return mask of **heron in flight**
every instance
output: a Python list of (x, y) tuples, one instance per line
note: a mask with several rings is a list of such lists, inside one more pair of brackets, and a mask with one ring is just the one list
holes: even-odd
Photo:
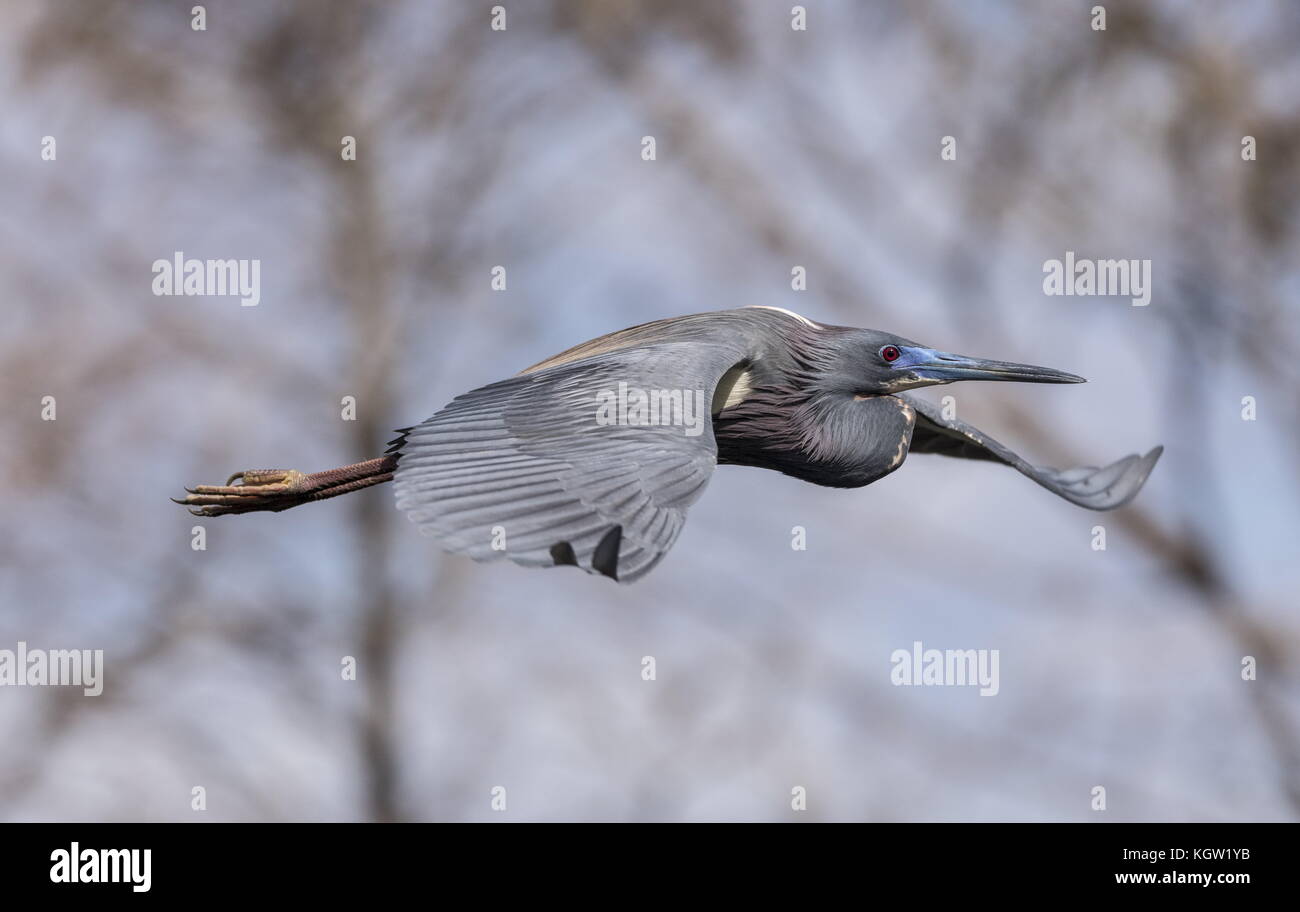
[(1130, 455), (1102, 468), (1053, 469), (1034, 466), (975, 427), (950, 418), (908, 390), (966, 380), (1079, 383), (1083, 378), (1054, 369), (949, 354), (885, 332), (820, 324), (778, 307), (750, 307), (653, 321), (599, 337), (532, 366), (514, 377), (465, 393), (419, 425), (401, 430), (383, 457), (327, 471), (255, 470), (236, 473), (224, 485), (191, 487), (182, 502), (204, 517), (285, 509), (393, 481), (398, 508), (445, 549), (483, 561), (504, 557), (524, 566), (570, 565), (626, 583), (642, 577), (662, 559), (681, 532), (688, 508), (699, 498), (717, 464), (769, 468), (823, 486), (853, 488), (868, 485), (899, 468), (910, 451), (1003, 463), (1069, 502), (1097, 511), (1117, 508), (1136, 496), (1163, 450), (1159, 445), (1144, 456)]

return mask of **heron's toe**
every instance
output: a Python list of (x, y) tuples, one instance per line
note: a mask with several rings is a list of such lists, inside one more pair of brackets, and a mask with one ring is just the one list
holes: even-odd
[(300, 491), (307, 476), (296, 470), (276, 470), (248, 470), (235, 473), (229, 477), (225, 485), (198, 485), (186, 488), (187, 495), (184, 499), (171, 498), (174, 502), (190, 508), (192, 514), (206, 516), (215, 516), (263, 510), (275, 510), (289, 506), (288, 499)]

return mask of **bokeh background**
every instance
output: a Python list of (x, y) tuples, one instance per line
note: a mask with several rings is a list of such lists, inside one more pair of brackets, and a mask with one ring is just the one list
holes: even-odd
[[(0, 647), (104, 648), (105, 694), (88, 699), (76, 688), (0, 688), (0, 818), (12, 820), (1295, 820), (1300, 814), (1297, 525), (1300, 429), (1300, 6), (1290, 2), (1107, 2), (1107, 30), (1091, 29), (1091, 2), (807, 3), (807, 31), (791, 30), (791, 2), (509, 0), (505, 32), (489, 29), (491, 3), (208, 2), (206, 31), (193, 31), (187, 2), (10, 2), (0, 5), (0, 247), (3, 510), (0, 514)], [(588, 338), (648, 319), (751, 304), (786, 306), (819, 321), (886, 329), (950, 351), (1056, 366), (1091, 378), (1085, 386), (952, 385), (960, 415), (1041, 464), (1098, 464), (1163, 442), (1167, 452), (1138, 500), (1114, 514), (1083, 512), (1002, 467), (922, 455), (868, 489), (838, 492), (749, 468), (719, 469), (672, 553), (638, 585), (444, 556), (396, 511), (386, 487), (284, 513), (197, 521), (166, 498), (248, 467), (319, 469), (378, 455), (393, 428), (419, 422), (451, 398)], [(891, 686), (889, 654), (918, 640), (928, 647), (1000, 649), (1001, 692)], [(1153, 260), (1153, 301), (1043, 295), (1042, 263), (1065, 254)], [(151, 262), (180, 250), (190, 257), (261, 259), (262, 300), (153, 296)], [(341, 397), (357, 397), (358, 421), (340, 421)], [(1259, 681), (1241, 680), (1242, 656), (1257, 657)], [(358, 658), (359, 680), (341, 680), (342, 656)], [(58, 421), (39, 420), (45, 395), (57, 397)], [(340, 159), (342, 136), (357, 137), (358, 160)], [(790, 810), (795, 785), (808, 789), (808, 811)], [(641, 657), (657, 658), (657, 681), (641, 680)], [(490, 289), (494, 265), (507, 267), (507, 291)], [(808, 269), (807, 291), (790, 289), (794, 265)], [(57, 138), (57, 160), (40, 159), (42, 136)], [(207, 527), (207, 551), (189, 547), (197, 522)], [(1258, 420), (1242, 421), (1242, 396), (1256, 397)], [(940, 160), (944, 135), (957, 139), (957, 161)], [(207, 789), (207, 812), (191, 810), (192, 787)], [(794, 525), (807, 528), (807, 551), (791, 550)], [(507, 810), (491, 810), (492, 787), (507, 788)], [(1090, 809), (1095, 785), (1107, 788), (1107, 811)], [(1258, 161), (1241, 160), (1245, 135), (1258, 141)], [(657, 160), (641, 160), (644, 135), (656, 137)]]

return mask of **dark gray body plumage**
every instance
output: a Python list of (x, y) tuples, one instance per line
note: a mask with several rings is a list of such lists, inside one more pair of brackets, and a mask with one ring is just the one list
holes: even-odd
[[(460, 396), (427, 421), (404, 432), (393, 447), (400, 455), (395, 477), (397, 505), (448, 550), (484, 561), (505, 556), (524, 566), (573, 565), (629, 583), (645, 574), (663, 557), (680, 533), (688, 507), (700, 496), (716, 464), (738, 464), (773, 469), (821, 485), (852, 488), (868, 484), (899, 468), (909, 450), (1004, 462), (1073, 503), (1106, 510), (1127, 501), (1140, 488), (1160, 452), (1128, 458), (1103, 469), (1052, 470), (1035, 468), (973, 427), (944, 419), (928, 402), (906, 395), (864, 391), (853, 369), (859, 346), (864, 357), (884, 339), (904, 344), (907, 340), (872, 331), (815, 324), (782, 310), (743, 308), (656, 321), (591, 340), (531, 367), (519, 375)], [(674, 425), (602, 426), (595, 419), (599, 394), (624, 384), (646, 390), (699, 390), (717, 410), (697, 437)]]

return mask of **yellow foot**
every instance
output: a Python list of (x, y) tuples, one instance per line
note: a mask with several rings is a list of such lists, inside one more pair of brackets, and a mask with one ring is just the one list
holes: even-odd
[(186, 489), (188, 495), (183, 499), (172, 498), (174, 502), (187, 506), (194, 515), (215, 516), (256, 511), (281, 511), (302, 502), (300, 494), (304, 493), (306, 475), (296, 470), (250, 470), (233, 474), (224, 485), (201, 485)]

